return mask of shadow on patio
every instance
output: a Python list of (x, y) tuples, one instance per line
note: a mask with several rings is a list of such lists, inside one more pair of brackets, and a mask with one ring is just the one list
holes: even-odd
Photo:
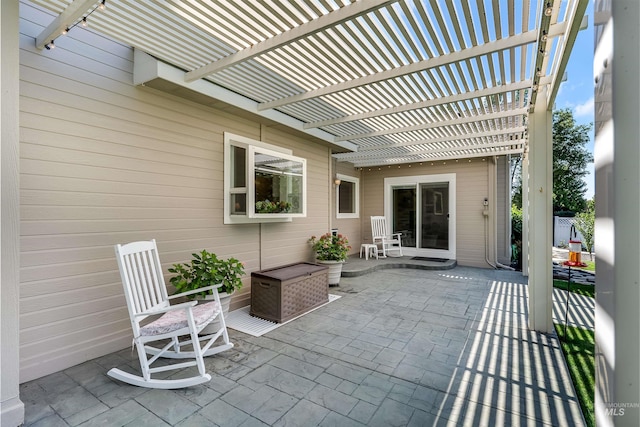
[(127, 365), (137, 370), (135, 355), (127, 349), (22, 385), (21, 396), (26, 405), (26, 425), (121, 425), (242, 426), (273, 425), (291, 426), (408, 425), (583, 425), (583, 420), (557, 337), (528, 331), (526, 324), (527, 285), (520, 273), (458, 267), (443, 272), (406, 269), (385, 270), (359, 277), (343, 278), (340, 287), (329, 290), (342, 298), (259, 338), (230, 330), (236, 348), (207, 360), (213, 379), (209, 384), (182, 390), (148, 390), (116, 382), (105, 375), (109, 367)]

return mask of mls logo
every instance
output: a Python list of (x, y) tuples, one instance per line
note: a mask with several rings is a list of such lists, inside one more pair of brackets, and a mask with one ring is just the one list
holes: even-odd
[(608, 407), (610, 408), (605, 408), (605, 414), (608, 416), (623, 416), (625, 412), (625, 408), (621, 407)]

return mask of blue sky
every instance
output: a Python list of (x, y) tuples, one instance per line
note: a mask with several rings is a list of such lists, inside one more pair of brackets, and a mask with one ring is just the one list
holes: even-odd
[[(572, 108), (577, 124), (588, 124), (594, 122), (594, 91), (593, 68), (594, 39), (593, 20), (593, 2), (590, 1), (586, 12), (589, 22), (588, 28), (579, 32), (566, 70), (568, 79), (561, 85), (556, 98), (555, 108)], [(588, 187), (586, 195), (587, 200), (594, 195), (594, 169), (592, 163), (588, 168), (590, 175), (585, 178)], [(590, 141), (587, 147), (592, 153), (594, 144), (594, 134), (593, 129), (590, 133)]]

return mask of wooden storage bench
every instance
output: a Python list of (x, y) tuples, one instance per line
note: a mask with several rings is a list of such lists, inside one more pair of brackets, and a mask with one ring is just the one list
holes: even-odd
[(251, 273), (251, 304), (250, 315), (278, 323), (285, 322), (305, 312), (328, 302), (328, 267), (310, 263), (298, 263)]

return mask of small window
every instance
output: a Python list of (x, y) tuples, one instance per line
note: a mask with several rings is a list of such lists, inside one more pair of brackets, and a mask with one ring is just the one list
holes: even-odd
[(359, 218), (359, 178), (338, 174), (335, 176), (340, 180), (340, 184), (336, 188), (336, 201), (337, 211), (336, 218)]
[(292, 155), (290, 150), (231, 134), (225, 132), (224, 199), (224, 224), (260, 222), (277, 222), (290, 221), (294, 217), (306, 217), (306, 160)]

